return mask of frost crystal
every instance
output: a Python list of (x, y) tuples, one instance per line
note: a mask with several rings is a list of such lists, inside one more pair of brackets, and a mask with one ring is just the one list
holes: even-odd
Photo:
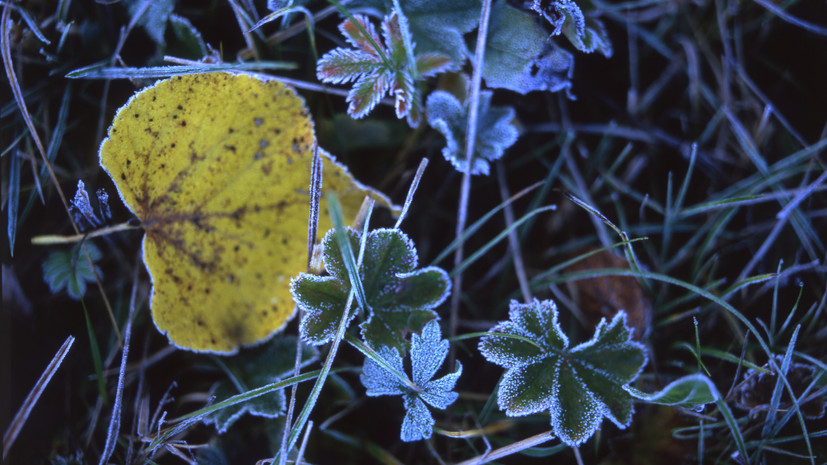
[(448, 355), (449, 345), (447, 340), (442, 340), (438, 322), (432, 319), (423, 329), (421, 336), (413, 334), (411, 345), (411, 361), (412, 375), (409, 379), (404, 373), (403, 360), (396, 348), (382, 347), (378, 352), (380, 356), (395, 372), (388, 371), (372, 359), (366, 359), (360, 379), (366, 390), (367, 396), (402, 395), (404, 407), (406, 411), (400, 434), (401, 439), (407, 442), (430, 438), (435, 421), (425, 403), (439, 409), (444, 409), (455, 401), (459, 394), (452, 391), (462, 371), (462, 366), (458, 361), (456, 371), (437, 379), (432, 379)]
[(569, 340), (559, 327), (557, 306), (550, 300), (540, 302), (536, 300), (528, 305), (511, 301), (508, 321), (501, 322), (480, 340), (479, 350), (486, 359), (507, 369), (502, 379), (498, 392), (498, 406), (510, 416), (522, 416), (549, 410), (553, 431), (565, 443), (574, 447), (584, 442), (599, 428), (604, 416), (622, 429), (629, 425), (633, 411), (631, 396), (623, 388), (638, 376), (647, 359), (643, 345), (631, 340), (631, 331), (625, 324), (626, 313), (620, 311), (608, 324), (604, 318), (599, 324), (592, 339), (569, 349)]
[(85, 185), (82, 180), (78, 180), (77, 189), (74, 197), (71, 203), (71, 208), (75, 221), (81, 230), (85, 230), (91, 227), (101, 226), (102, 222), (95, 214), (91, 205), (89, 196), (86, 189)]

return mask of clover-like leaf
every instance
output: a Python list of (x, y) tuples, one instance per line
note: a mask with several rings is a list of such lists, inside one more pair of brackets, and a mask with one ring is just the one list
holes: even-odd
[[(78, 300), (85, 295), (87, 284), (95, 281), (95, 274), (90, 266), (89, 262), (83, 252), (83, 248), (79, 244), (68, 250), (58, 250), (52, 251), (42, 265), (44, 278), (52, 293), (58, 293), (65, 289), (72, 299)], [(101, 259), (103, 255), (99, 248), (90, 242), (85, 242), (85, 246), (93, 263)], [(95, 265), (95, 271), (101, 276), (101, 269)]]
[[(501, 158), (505, 150), (516, 142), (519, 134), (512, 122), (515, 117), (515, 110), (511, 107), (490, 106), (492, 91), (482, 91), (479, 95), (479, 109), (474, 157), (472, 159), (471, 174), (489, 174), (489, 162)], [(442, 151), (444, 157), (460, 172), (464, 172), (467, 165), (464, 148), (468, 116), (468, 103), (461, 104), (457, 98), (445, 91), (435, 91), (427, 98), (426, 113), (428, 123), (446, 137), (446, 145)]]
[[(262, 346), (244, 350), (237, 355), (223, 360), (233, 377), (220, 381), (213, 386), (212, 393), (218, 403), (233, 396), (277, 381), (293, 373), (296, 356), (297, 338), (290, 336), (276, 338)], [(238, 419), (246, 413), (259, 417), (274, 418), (282, 414), (285, 408), (285, 393), (280, 389), (216, 411), (203, 419), (204, 424), (214, 424), (219, 433), (224, 433)], [(302, 366), (308, 365), (318, 359), (318, 353), (315, 348), (302, 344)]]
[[(413, 52), (406, 49), (406, 42), (413, 46), (405, 16), (394, 10), (382, 22), (382, 38), (366, 16), (356, 15), (340, 24), (340, 30), (354, 49), (337, 48), (325, 54), (317, 64), (317, 77), (324, 82), (337, 84), (356, 81), (347, 98), (349, 115), (354, 118), (362, 118), (376, 106), (385, 94), (390, 94), (394, 99), (397, 118), (406, 117), (410, 126), (417, 127), (421, 119), (421, 96), (416, 84), (416, 79), (432, 76), (452, 68), (451, 58), (446, 55), (430, 52), (414, 56)], [(414, 57), (414, 64), (409, 61), (410, 55)]]
[(482, 73), (487, 85), (493, 88), (504, 88), (524, 94), (537, 90), (547, 90), (553, 92), (570, 89), (573, 66), (573, 58), (570, 53), (559, 48), (548, 40), (548, 34), (537, 22), (533, 15), (509, 6), (504, 0), (493, 4)]
[(531, 8), (550, 22), (555, 28), (552, 35), (558, 35), (561, 31), (578, 50), (589, 53), (598, 50), (606, 57), (612, 57), (612, 46), (604, 26), (599, 20), (585, 16), (579, 6), (572, 0), (534, 0)]
[(366, 359), (360, 379), (366, 390), (367, 396), (402, 395), (406, 414), (403, 421), (400, 436), (403, 441), (413, 441), (430, 438), (435, 421), (426, 404), (439, 409), (445, 409), (457, 399), (458, 395), (453, 389), (462, 371), (462, 364), (457, 362), (456, 370), (438, 379), (432, 379), (444, 362), (449, 350), (448, 340), (442, 340), (438, 321), (432, 320), (424, 326), (421, 335), (413, 334), (410, 353), (411, 359), (412, 376), (408, 378), (404, 373), (402, 357), (396, 348), (382, 347), (377, 352), (394, 371), (389, 371), (370, 358)]
[[(450, 282), (445, 271), (437, 267), (428, 267), (417, 270), (417, 256), (414, 244), (404, 233), (395, 229), (378, 229), (368, 233), (363, 260), (360, 272), (369, 308), (361, 310), (368, 316), (361, 326), (363, 338), (373, 347), (394, 346), (404, 354), (407, 345), (406, 336), (410, 333), (420, 331), (424, 324), (437, 317), (433, 309), (444, 301), (450, 289)], [(300, 325), (300, 334), (303, 340), (314, 345), (323, 344), (331, 339), (341, 319), (350, 289), (350, 282), (332, 229), (326, 235), (323, 241), (323, 258), (326, 269), (330, 275), (324, 277), (303, 273), (291, 281), (291, 292), (296, 303), (304, 312)], [(347, 230), (354, 251), (359, 249), (359, 233)]]
[(568, 338), (562, 331), (558, 322), (558, 310), (553, 301), (535, 301), (526, 305), (511, 301), (508, 321), (501, 322), (480, 340), (479, 350), (487, 360), (507, 368), (498, 391), (498, 406), (510, 416), (521, 416), (544, 411), (550, 412), (553, 431), (565, 444), (573, 446), (583, 443), (599, 428), (604, 416), (622, 429), (630, 424), (633, 411), (632, 398), (623, 388), (638, 376), (647, 359), (644, 346), (631, 340), (631, 330), (625, 325), (625, 313), (621, 311), (608, 323), (604, 319), (599, 323), (591, 340), (570, 348)]

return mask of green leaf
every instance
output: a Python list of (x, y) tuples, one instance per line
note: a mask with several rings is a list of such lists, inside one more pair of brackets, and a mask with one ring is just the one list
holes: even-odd
[(370, 358), (366, 359), (360, 379), (366, 390), (367, 396), (402, 395), (406, 414), (402, 424), (400, 436), (403, 441), (413, 441), (430, 438), (435, 421), (425, 403), (443, 410), (457, 399), (458, 395), (453, 389), (462, 371), (462, 366), (458, 361), (456, 370), (438, 379), (432, 379), (444, 362), (449, 350), (448, 340), (442, 340), (439, 324), (436, 320), (432, 320), (424, 326), (421, 335), (413, 334), (410, 353), (411, 361), (412, 377), (402, 380), (397, 373), (404, 373), (403, 360), (396, 348), (380, 347), (378, 354), (396, 373), (389, 371)]
[(623, 388), (638, 376), (646, 361), (645, 349), (641, 344), (631, 340), (631, 331), (626, 325), (626, 314), (621, 311), (608, 323), (604, 319), (599, 323), (591, 340), (570, 348), (568, 338), (562, 331), (558, 322), (558, 311), (553, 301), (534, 301), (528, 304), (511, 301), (508, 321), (500, 322), (479, 342), (479, 350), (486, 359), (507, 369), (500, 383), (497, 395), (498, 406), (510, 416), (522, 416), (543, 411), (550, 412), (553, 431), (566, 445), (574, 446), (583, 443), (597, 430), (605, 416), (622, 429), (630, 424), (633, 410), (632, 397)]
[[(479, 99), (479, 110), (477, 124), (477, 138), (470, 173), (487, 175), (489, 171), (489, 162), (501, 158), (507, 148), (515, 143), (519, 134), (516, 128), (512, 123), (515, 117), (515, 110), (511, 107), (490, 106), (492, 91), (481, 91)], [(460, 172), (465, 172), (467, 163), (464, 151), (464, 144), (467, 126), (468, 114), (467, 102), (463, 105), (450, 93), (443, 91), (435, 91), (428, 96), (426, 109), (427, 121), (434, 128), (440, 131), (446, 137), (446, 145), (442, 151), (444, 157)]]
[(524, 94), (537, 90), (557, 91), (570, 88), (573, 59), (571, 54), (557, 47), (548, 41), (548, 34), (537, 22), (531, 14), (512, 8), (504, 0), (493, 4), (482, 73), (488, 87), (509, 89)]
[(704, 375), (696, 374), (682, 377), (672, 382), (660, 391), (651, 394), (640, 391), (630, 386), (623, 387), (629, 394), (636, 398), (644, 401), (648, 403), (671, 406), (677, 406), (689, 408), (695, 408), (715, 401), (717, 390), (711, 385), (711, 381)]
[[(78, 300), (85, 295), (87, 282), (95, 282), (95, 274), (92, 270), (83, 252), (82, 244), (85, 244), (86, 248), (93, 263), (101, 259), (104, 254), (92, 243), (87, 241), (78, 244), (67, 250), (58, 250), (52, 251), (43, 263), (42, 267), (45, 281), (49, 286), (51, 293), (57, 293), (65, 290), (71, 298)], [(103, 273), (96, 265), (95, 270), (99, 276)]]
[[(233, 396), (277, 381), (293, 373), (296, 356), (297, 337), (289, 336), (275, 338), (262, 346), (244, 350), (236, 356), (221, 360), (231, 374), (231, 378), (220, 381), (213, 386), (212, 393), (217, 403)], [(282, 414), (285, 408), (285, 394), (281, 389), (214, 412), (202, 419), (205, 424), (214, 424), (219, 433), (224, 433), (239, 418), (246, 413), (256, 416), (274, 418)], [(302, 345), (302, 368), (318, 359), (318, 353), (313, 347)]]
[(167, 54), (180, 57), (199, 59), (207, 55), (208, 51), (205, 43), (200, 33), (187, 18), (172, 13), (169, 17), (169, 28), (172, 33), (172, 36), (165, 51)]
[(435, 75), (451, 68), (451, 62), (447, 56), (431, 53), (420, 55), (409, 54), (405, 44), (411, 42), (405, 35), (409, 29), (402, 26), (406, 19), (395, 10), (383, 19), (381, 40), (369, 18), (361, 15), (355, 15), (340, 25), (340, 30), (354, 49), (337, 48), (325, 54), (317, 63), (317, 78), (324, 82), (338, 84), (356, 81), (347, 98), (349, 115), (354, 118), (361, 118), (368, 114), (388, 92), (394, 98), (397, 118), (406, 118), (411, 127), (417, 127), (421, 119), (421, 96), (415, 80)]
[[(436, 267), (429, 267), (417, 270), (417, 255), (413, 242), (401, 231), (394, 229), (378, 229), (368, 233), (363, 260), (360, 272), (369, 308), (360, 310), (366, 317), (366, 321), (361, 324), (362, 334), (368, 344), (374, 347), (396, 347), (402, 354), (406, 351), (408, 334), (420, 331), (425, 324), (437, 316), (433, 309), (444, 301), (450, 289), (450, 282), (445, 271)], [(296, 303), (304, 311), (300, 326), (300, 335), (304, 341), (316, 345), (328, 342), (333, 335), (342, 315), (350, 289), (350, 284), (334, 234), (332, 230), (323, 239), (324, 265), (330, 276), (321, 277), (304, 272), (291, 281), (291, 292)], [(348, 234), (353, 249), (358, 251), (360, 234), (348, 229)]]
[(150, 38), (160, 47), (165, 47), (164, 35), (166, 30), (168, 20), (174, 8), (175, 4), (175, 0), (123, 0), (128, 9), (129, 14), (134, 17), (137, 13), (141, 15), (137, 20), (136, 24), (142, 27)]
[[(482, 4), (481, 0), (401, 0), (400, 4), (403, 11), (408, 20), (411, 36), (416, 45), (416, 49), (422, 53), (432, 52), (450, 57), (453, 63), (450, 69), (458, 69), (471, 54), (462, 36), (478, 27)], [(373, 8), (385, 14), (389, 14), (393, 9), (393, 0), (360, 0), (350, 3), (351, 7), (363, 6)]]
[(606, 57), (612, 57), (612, 46), (604, 26), (599, 20), (585, 16), (579, 6), (572, 0), (553, 0), (545, 2), (534, 0), (531, 8), (550, 22), (555, 28), (552, 35), (558, 35), (561, 31), (578, 50), (589, 53), (598, 50)]

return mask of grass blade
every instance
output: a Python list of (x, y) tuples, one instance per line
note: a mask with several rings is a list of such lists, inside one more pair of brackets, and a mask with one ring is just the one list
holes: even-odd
[(3, 437), (3, 459), (5, 459), (32, 410), (38, 400), (67, 355), (75, 340), (74, 336), (69, 336), (62, 345), (39, 378), (10, 423), (10, 425)]

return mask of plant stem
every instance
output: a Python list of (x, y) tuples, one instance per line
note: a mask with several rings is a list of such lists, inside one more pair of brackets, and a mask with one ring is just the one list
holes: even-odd
[[(454, 266), (457, 267), (463, 261), (464, 249), (462, 239), (466, 223), (471, 181), (471, 165), (475, 148), (482, 66), (485, 49), (491, 5), (491, 0), (483, 0), (482, 8), (475, 52), (473, 73), (470, 85), (468, 121), (466, 132), (466, 166), (463, 174), (457, 218), (456, 236), (459, 241), (454, 257)], [(462, 274), (458, 273), (454, 276), (450, 310), (449, 331), (449, 337), (455, 336), (458, 322), (458, 312), (462, 291)], [(455, 357), (454, 350), (452, 346), (449, 357), (449, 366), (453, 366)]]

